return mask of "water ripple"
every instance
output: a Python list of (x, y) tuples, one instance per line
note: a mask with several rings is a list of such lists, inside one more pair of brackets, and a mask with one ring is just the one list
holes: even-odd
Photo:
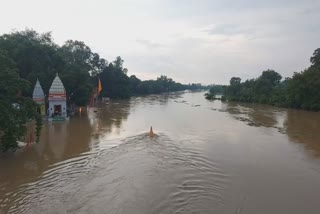
[[(36, 181), (23, 186), (10, 197), (16, 199), (11, 202), (9, 213), (41, 213), (45, 212), (62, 213), (86, 213), (90, 212), (117, 213), (180, 213), (186, 211), (197, 212), (203, 210), (212, 210), (212, 205), (223, 206), (223, 192), (228, 181), (228, 177), (221, 169), (217, 163), (205, 156), (198, 150), (185, 148), (182, 143), (174, 142), (163, 133), (151, 139), (145, 134), (125, 138), (119, 145), (111, 148), (95, 148), (91, 151), (53, 165)], [(103, 206), (108, 202), (108, 207)]]

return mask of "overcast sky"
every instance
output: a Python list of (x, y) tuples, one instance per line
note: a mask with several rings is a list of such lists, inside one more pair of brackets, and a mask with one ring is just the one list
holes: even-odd
[(51, 31), (55, 42), (61, 45), (68, 39), (84, 41), (93, 51), (98, 53), (109, 61), (113, 61), (116, 56), (120, 56), (125, 60), (125, 65), (129, 70), (129, 75), (133, 74), (142, 79), (151, 79), (163, 74), (177, 81), (184, 83), (194, 82), (223, 84), (228, 83), (232, 76), (238, 76), (244, 79), (257, 77), (262, 71), (270, 68), (280, 73), (283, 77), (292, 76), (293, 72), (300, 71), (310, 65), (309, 59), (315, 49), (320, 47), (320, 1), (306, 0), (242, 0), (222, 0), (218, 1), (212, 0), (49, 0), (0, 0), (1, 9), (0, 16), (0, 34), (11, 32), (13, 29), (20, 30), (31, 28), (39, 32), (46, 32)]

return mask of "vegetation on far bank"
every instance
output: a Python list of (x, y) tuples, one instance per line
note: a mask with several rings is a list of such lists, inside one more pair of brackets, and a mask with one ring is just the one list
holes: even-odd
[[(223, 96), (224, 92), (225, 86), (221, 85), (210, 85), (212, 86), (207, 86), (209, 87), (209, 91), (206, 93), (205, 94), (205, 98), (208, 100), (218, 100), (225, 101), (226, 99), (224, 95)], [(221, 97), (216, 97), (216, 95), (221, 95)]]
[[(291, 78), (286, 78), (283, 80), (281, 75), (275, 71), (269, 69), (263, 72), (258, 78), (248, 80), (241, 82), (241, 77), (232, 77), (228, 86), (218, 86), (224, 88), (224, 94), (227, 100), (245, 102), (266, 104), (284, 107), (316, 111), (320, 111), (320, 47), (314, 51), (312, 58), (310, 58), (311, 66), (303, 71), (299, 72), (295, 72)], [(208, 99), (212, 98), (212, 94), (217, 86), (215, 86), (206, 95)]]

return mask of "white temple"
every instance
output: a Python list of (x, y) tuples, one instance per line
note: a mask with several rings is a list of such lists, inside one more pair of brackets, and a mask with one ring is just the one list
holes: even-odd
[(48, 108), (49, 117), (55, 117), (66, 118), (67, 116), (66, 94), (66, 92), (63, 84), (57, 73), (57, 75), (53, 81), (49, 91), (49, 99), (48, 97), (49, 105), (49, 110)]
[(39, 103), (39, 114), (40, 112), (42, 116), (45, 116), (46, 113), (45, 108), (45, 96), (41, 86), (39, 80), (37, 79), (35, 87), (33, 91), (33, 99), (38, 105)]

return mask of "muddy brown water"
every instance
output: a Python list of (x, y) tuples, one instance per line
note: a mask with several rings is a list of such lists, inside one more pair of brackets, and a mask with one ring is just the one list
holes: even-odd
[[(241, 213), (254, 214), (263, 213), (320, 214), (320, 113), (292, 110), (253, 104), (211, 102), (204, 99), (203, 92), (187, 92), (133, 98), (125, 101), (114, 101), (107, 105), (97, 108), (91, 108), (66, 122), (48, 123), (44, 124), (39, 143), (28, 148), (24, 148), (13, 154), (2, 154), (0, 158), (0, 213), (128, 213), (132, 214), (153, 213)], [(153, 138), (149, 138), (147, 133), (151, 125), (157, 135)]]

